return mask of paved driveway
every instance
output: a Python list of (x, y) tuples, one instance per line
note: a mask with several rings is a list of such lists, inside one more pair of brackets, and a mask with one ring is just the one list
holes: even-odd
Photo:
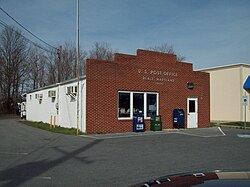
[(224, 170), (250, 170), (250, 138), (248, 138), (250, 131), (223, 128), (221, 132), (218, 128), (206, 129), (194, 129), (157, 132), (148, 132), (141, 134), (131, 133), (111, 135), (105, 135), (82, 137), (78, 137), (52, 133), (20, 124), (15, 120), (4, 119), (0, 121), (0, 186), (127, 186), (161, 176), (166, 175), (183, 172), (187, 172), (219, 169)]

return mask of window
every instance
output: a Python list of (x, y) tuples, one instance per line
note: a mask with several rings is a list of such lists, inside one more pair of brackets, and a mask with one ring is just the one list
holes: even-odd
[(130, 116), (130, 93), (125, 93), (121, 92), (120, 94), (119, 92), (119, 118), (129, 118)]
[(145, 118), (149, 118), (153, 115), (158, 115), (158, 93), (137, 92), (136, 92), (120, 91), (118, 93), (118, 118), (121, 119), (132, 119), (133, 115), (135, 115), (140, 111), (144, 114)]
[(54, 90), (49, 90), (48, 93), (48, 97), (54, 98), (55, 96), (56, 98), (56, 91)]
[(195, 105), (195, 101), (193, 100), (189, 100), (189, 113), (195, 113), (196, 112)]
[(152, 115), (157, 115), (157, 94), (147, 94), (147, 117), (154, 116)]
[(144, 94), (142, 93), (133, 93), (133, 115), (136, 115), (140, 110), (143, 114), (144, 112)]
[(70, 94), (74, 92), (73, 87), (74, 86), (70, 86), (68, 87), (67, 88), (67, 94)]

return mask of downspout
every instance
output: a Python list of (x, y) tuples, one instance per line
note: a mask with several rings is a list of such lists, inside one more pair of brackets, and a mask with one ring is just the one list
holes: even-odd
[[(80, 111), (81, 115), (80, 126), (81, 131), (83, 131), (82, 123), (83, 119), (83, 101), (84, 103), (83, 95), (84, 81), (83, 84), (81, 86), (81, 111), (80, 109), (81, 113)], [(86, 112), (85, 109), (84, 112)]]

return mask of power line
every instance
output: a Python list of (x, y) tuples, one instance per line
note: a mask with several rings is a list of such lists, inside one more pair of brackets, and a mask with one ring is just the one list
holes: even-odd
[(34, 34), (26, 28), (14, 18), (3, 9), (0, 7), (0, 11), (1, 10), (9, 17), (21, 27), (29, 33), (34, 37), (45, 44), (54, 49), (57, 50), (57, 48), (51, 45), (40, 38)]
[(19, 34), (28, 42), (29, 42), (35, 46), (45, 51), (51, 53), (49, 52), (53, 52), (43, 47), (29, 39), (16, 30), (11, 27), (4, 22), (5, 21), (0, 20), (0, 26), (4, 28), (4, 27), (15, 32)]
[(51, 52), (51, 51), (47, 49), (32, 41), (26, 37), (16, 30), (6, 24), (6, 23), (1, 20), (0, 21), (0, 26), (4, 28), (4, 27), (15, 32), (19, 34), (28, 42), (29, 42), (35, 46), (47, 52)]
[(40, 49), (41, 49), (47, 52), (51, 53), (51, 51), (43, 47), (27, 38), (19, 32), (10, 27), (4, 23), (0, 20), (0, 26), (4, 28), (4, 27), (8, 29), (13, 30), (13, 31), (18, 33), (28, 42), (32, 44)]

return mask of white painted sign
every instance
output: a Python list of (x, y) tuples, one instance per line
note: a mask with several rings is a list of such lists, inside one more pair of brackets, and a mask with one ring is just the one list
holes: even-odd
[(246, 106), (248, 105), (248, 96), (246, 95), (245, 94), (242, 98), (243, 105)]
[(144, 69), (138, 69), (138, 74), (141, 74), (142, 75), (142, 79), (145, 81), (149, 81), (164, 82), (174, 82), (176, 77), (178, 77), (178, 76), (177, 72), (164, 71), (160, 70)]

